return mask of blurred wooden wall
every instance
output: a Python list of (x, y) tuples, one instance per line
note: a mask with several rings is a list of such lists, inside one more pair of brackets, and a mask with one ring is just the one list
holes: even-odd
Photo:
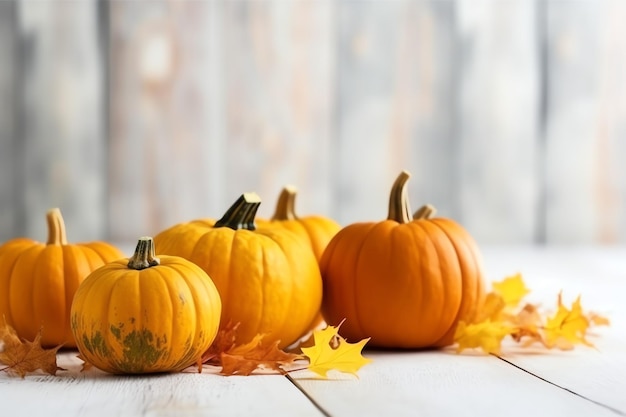
[(297, 208), (301, 215), (316, 213), (333, 217), (343, 224), (386, 217), (388, 189), (401, 169), (413, 173), (409, 185), (413, 208), (427, 201), (437, 206), (440, 214), (458, 220), (483, 244), (626, 244), (626, 28), (626, 3), (620, 0), (553, 0), (235, 1), (0, 1), (0, 229), (0, 242), (19, 235), (45, 239), (44, 212), (51, 206), (62, 208), (72, 241), (100, 239), (129, 242), (178, 222), (200, 217), (219, 217), (241, 192), (255, 191), (263, 198), (260, 215), (271, 216), (275, 199), (284, 184), (296, 184), (300, 190)]

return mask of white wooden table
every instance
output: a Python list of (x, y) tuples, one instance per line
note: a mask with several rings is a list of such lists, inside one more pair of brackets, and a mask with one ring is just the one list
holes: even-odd
[(581, 293), (584, 308), (609, 316), (611, 327), (597, 329), (592, 341), (596, 349), (581, 346), (568, 352), (521, 349), (505, 346), (503, 358), (468, 352), (457, 355), (453, 351), (385, 352), (367, 350), (364, 355), (374, 360), (359, 372), (359, 378), (337, 375), (331, 380), (317, 379), (305, 371), (293, 374), (293, 382), (283, 376), (267, 375), (244, 377), (226, 377), (210, 373), (185, 373), (149, 376), (112, 376), (96, 370), (80, 372), (81, 364), (73, 352), (61, 354), (59, 365), (68, 369), (55, 376), (31, 375), (23, 379), (0, 375), (0, 416), (22, 416), (222, 416), (255, 415), (282, 416), (464, 416), (626, 416), (626, 248), (482, 248), (489, 281), (499, 280), (512, 273), (521, 272), (528, 286), (534, 291), (527, 298), (552, 306), (560, 289), (568, 303)]

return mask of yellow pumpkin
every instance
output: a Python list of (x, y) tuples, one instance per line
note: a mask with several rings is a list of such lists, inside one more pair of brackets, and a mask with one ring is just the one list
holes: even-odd
[(181, 256), (197, 264), (211, 276), (222, 298), (222, 325), (239, 323), (238, 338), (242, 343), (248, 341), (258, 334), (264, 334), (267, 341), (279, 340), (281, 347), (288, 346), (308, 330), (321, 305), (322, 285), (318, 263), (310, 246), (299, 237), (287, 229), (262, 224), (257, 228), (255, 222), (255, 215), (261, 201), (255, 193), (245, 193), (237, 200), (217, 222), (202, 220), (172, 226), (155, 236), (155, 243), (159, 253)]
[(409, 173), (403, 171), (392, 186), (388, 217), (385, 221), (356, 223), (343, 228), (330, 242), (320, 264), (324, 283), (323, 316), (330, 325), (337, 325), (345, 318), (341, 334), (348, 339), (357, 340), (371, 336), (370, 345), (391, 348), (415, 348), (438, 347), (451, 344), (456, 326), (460, 320), (471, 321), (481, 306), (484, 295), (483, 270), (478, 247), (467, 231), (450, 219), (433, 218), (434, 208), (426, 206), (416, 212), (416, 219), (411, 218), (406, 188)]
[(76, 347), (70, 328), (70, 308), (74, 294), (82, 281), (90, 272), (106, 263), (124, 256), (117, 248), (104, 242), (95, 242), (75, 244), (68, 244), (65, 226), (60, 210), (56, 208), (47, 212), (48, 237), (46, 244), (27, 238), (15, 238), (0, 246), (0, 317), (4, 317), (6, 323), (14, 327), (20, 337), (32, 341), (40, 330), (42, 334), (41, 342), (44, 347), (62, 346), (67, 347)]
[(271, 224), (287, 228), (307, 240), (310, 244), (318, 261), (321, 259), (322, 254), (328, 243), (332, 238), (341, 228), (339, 224), (333, 220), (323, 216), (315, 215), (300, 217), (295, 213), (295, 202), (297, 194), (297, 188), (289, 185), (283, 188), (279, 196), (274, 213), (271, 219)]
[(196, 363), (213, 341), (217, 333), (220, 321), (221, 303), (218, 291), (209, 276), (196, 265), (180, 257), (168, 256), (156, 258), (152, 237), (139, 238), (135, 252), (131, 258), (117, 260), (98, 269), (87, 277), (77, 291), (71, 310), (71, 326), (81, 355), (90, 363), (102, 370), (113, 373), (146, 373), (178, 371)]

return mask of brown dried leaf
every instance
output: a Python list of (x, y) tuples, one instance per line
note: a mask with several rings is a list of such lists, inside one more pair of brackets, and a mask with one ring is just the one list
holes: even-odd
[(236, 341), (239, 324), (229, 324), (219, 331), (213, 344), (203, 356), (202, 361), (199, 365), (200, 371), (203, 363), (222, 367), (220, 372), (225, 375), (249, 375), (258, 370), (273, 370), (284, 374), (284, 367), (301, 358), (301, 355), (285, 352), (278, 348), (279, 341), (264, 343), (264, 335), (260, 334), (256, 336), (248, 343), (237, 345)]
[(4, 327), (0, 327), (0, 364), (5, 365), (1, 370), (10, 375), (24, 377), (28, 374), (40, 370), (51, 375), (56, 375), (57, 370), (62, 370), (57, 366), (56, 355), (61, 346), (50, 349), (43, 349), (41, 345), (41, 330), (33, 341), (25, 341), (19, 338), (15, 330), (5, 322)]

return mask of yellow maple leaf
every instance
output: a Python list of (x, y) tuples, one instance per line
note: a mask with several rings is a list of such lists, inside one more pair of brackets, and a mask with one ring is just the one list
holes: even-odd
[(563, 349), (572, 349), (574, 344), (582, 343), (588, 346), (594, 346), (584, 338), (590, 323), (588, 318), (583, 312), (580, 299), (580, 295), (573, 303), (570, 309), (563, 305), (562, 300), (562, 293), (558, 294), (558, 309), (554, 316), (548, 319), (544, 327), (545, 343), (548, 348), (556, 347)]
[(501, 321), (503, 309), (507, 306), (502, 296), (498, 293), (494, 292), (491, 292), (486, 295), (485, 300), (474, 322), (478, 323), (489, 320), (490, 321)]
[(457, 344), (457, 353), (468, 348), (481, 348), (484, 352), (499, 355), (500, 351), (501, 342), (504, 337), (512, 333), (515, 329), (508, 326), (504, 322), (487, 320), (478, 323), (468, 324), (462, 321), (458, 323), (455, 333), (454, 340)]
[(363, 366), (371, 362), (371, 359), (365, 358), (361, 355), (362, 350), (370, 338), (364, 339), (356, 343), (349, 343), (337, 333), (340, 325), (336, 327), (328, 325), (325, 329), (314, 331), (314, 338), (315, 344), (310, 347), (304, 347), (301, 349), (303, 354), (309, 358), (310, 364), (306, 368), (327, 379), (327, 372), (331, 370), (354, 374)]
[(514, 307), (518, 305), (519, 303), (530, 291), (526, 286), (521, 275), (520, 273), (507, 277), (501, 281), (492, 283), (493, 291), (501, 296), (507, 306)]

